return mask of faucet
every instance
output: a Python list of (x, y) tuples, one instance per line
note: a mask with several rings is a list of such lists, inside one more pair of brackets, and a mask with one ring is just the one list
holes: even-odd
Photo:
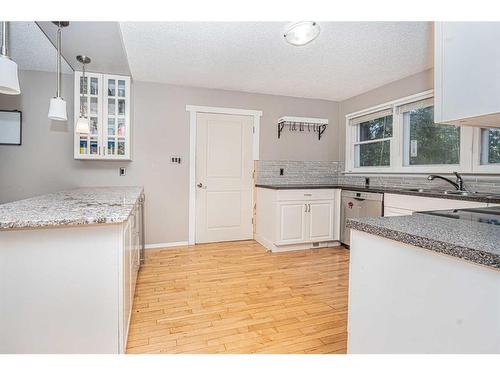
[(449, 183), (454, 186), (457, 191), (465, 191), (464, 186), (463, 178), (462, 177), (457, 171), (453, 172), (456, 177), (456, 183), (451, 180), (442, 176), (438, 175), (429, 175), (427, 179), (431, 181), (435, 179), (441, 179)]

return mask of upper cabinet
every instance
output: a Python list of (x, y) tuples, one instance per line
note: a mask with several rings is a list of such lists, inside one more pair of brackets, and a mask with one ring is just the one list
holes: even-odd
[(500, 22), (435, 22), (435, 101), (434, 114), (436, 123), (488, 127), (500, 127), (500, 101), (499, 97), (500, 87)]
[(75, 71), (75, 125), (80, 113), (80, 108), (88, 116), (90, 123), (90, 132), (86, 134), (74, 132), (74, 159), (109, 160), (130, 160), (130, 77), (125, 76), (90, 73), (85, 73), (85, 79), (80, 71)]

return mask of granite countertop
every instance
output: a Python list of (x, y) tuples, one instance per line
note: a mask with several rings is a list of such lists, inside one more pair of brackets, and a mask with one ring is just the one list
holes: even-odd
[(476, 195), (458, 195), (446, 194), (436, 191), (423, 191), (423, 192), (400, 188), (382, 187), (378, 186), (368, 187), (357, 185), (329, 184), (278, 184), (274, 185), (260, 184), (256, 184), (256, 187), (276, 190), (299, 189), (340, 189), (357, 191), (379, 193), (387, 193), (407, 195), (427, 197), (448, 199), (472, 201), (487, 203), (500, 204), (500, 195), (484, 193)]
[(419, 213), (407, 216), (387, 217), (375, 217), (355, 219), (348, 219), (347, 227), (418, 247), (455, 257), (500, 270), (500, 228), (495, 225), (448, 218)]
[(135, 204), (143, 192), (143, 187), (86, 187), (62, 191), (21, 200), (0, 205), (0, 230), (21, 229), (75, 225), (82, 225), (120, 223), (127, 220)]

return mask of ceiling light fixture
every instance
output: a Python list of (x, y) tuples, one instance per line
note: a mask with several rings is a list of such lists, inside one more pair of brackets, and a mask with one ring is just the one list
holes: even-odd
[(320, 31), (320, 27), (316, 22), (312, 21), (303, 21), (292, 24), (286, 28), (284, 35), (285, 40), (290, 44), (296, 46), (302, 46), (307, 44), (311, 42), (318, 37)]
[(8, 37), (7, 33), (9, 25), (7, 21), (2, 21), (2, 42), (0, 56), (0, 94), (16, 95), (20, 94), (20, 89), (18, 75), (18, 69), (17, 65), (8, 55), (8, 47), (7, 43)]
[[(76, 133), (87, 134), (90, 132), (89, 119), (86, 115), (85, 111), (82, 105), (82, 101), (80, 99), (80, 112), (79, 117), (76, 124)], [(89, 87), (84, 83), (86, 82), (85, 78), (85, 66), (91, 62), (91, 60), (88, 56), (82, 55), (78, 55), (75, 59), (82, 64), (83, 68), (82, 69), (83, 87)]]
[(49, 111), (48, 115), (49, 119), (59, 121), (67, 121), (66, 101), (60, 96), (61, 92), (61, 48), (62, 28), (67, 27), (70, 23), (67, 21), (52, 21), (58, 27), (57, 34), (57, 89), (55, 97), (51, 98), (50, 102)]

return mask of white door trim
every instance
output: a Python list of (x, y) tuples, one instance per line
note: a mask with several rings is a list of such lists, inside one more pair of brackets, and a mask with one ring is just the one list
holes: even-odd
[(189, 169), (189, 233), (188, 244), (192, 245), (195, 244), (196, 197), (196, 192), (195, 188), (196, 180), (196, 139), (197, 113), (208, 113), (225, 114), (238, 115), (253, 116), (253, 160), (259, 160), (259, 146), (260, 124), (260, 118), (263, 112), (258, 110), (252, 110), (232, 108), (216, 107), (189, 105), (186, 105), (186, 111), (190, 112), (190, 146)]

